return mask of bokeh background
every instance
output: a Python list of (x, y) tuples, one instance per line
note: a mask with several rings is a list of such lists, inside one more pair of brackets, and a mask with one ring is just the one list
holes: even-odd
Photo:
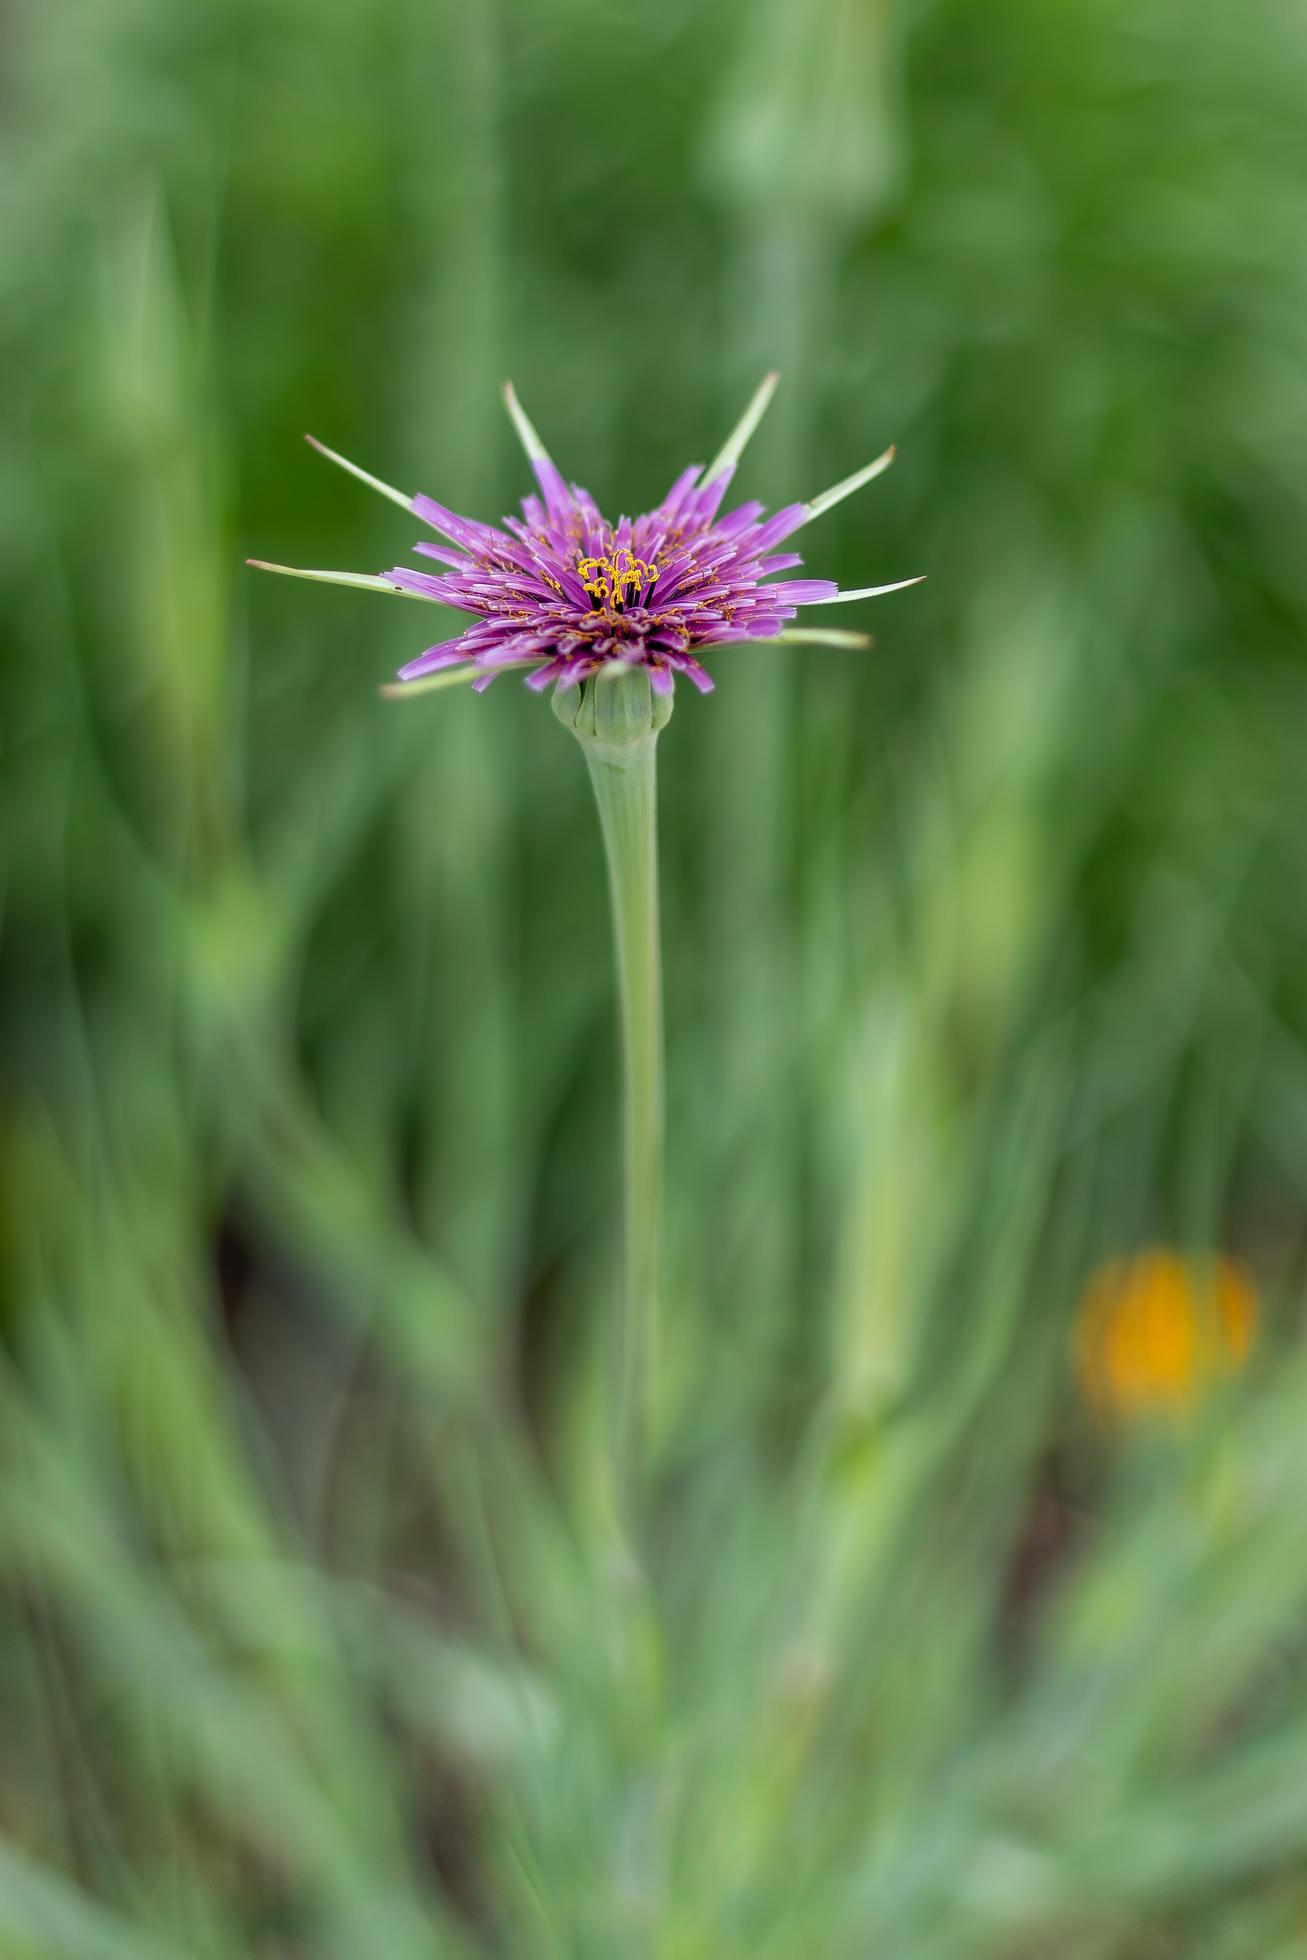
[[(1307, 1367), (1300, 1334), (1307, 1191), (1307, 552), (1307, 18), (1300, 6), (1140, 0), (201, 0), (9, 0), (0, 14), (0, 808), (0, 1951), (7, 1960), (414, 1960), (431, 1955), (892, 1960), (1287, 1960), (1307, 1954)], [(652, 1611), (632, 1622), (603, 1530), (605, 1342), (616, 1274), (616, 1070), (603, 865), (580, 754), (517, 682), (393, 704), (376, 690), (426, 640), (416, 608), (247, 573), (245, 555), (373, 571), (398, 561), (416, 528), (304, 447), (306, 428), (386, 478), (494, 519), (527, 487), (497, 393), (509, 373), (558, 460), (611, 510), (641, 508), (719, 442), (770, 365), (784, 381), (740, 480), (771, 503), (813, 494), (897, 441), (895, 470), (805, 535), (809, 570), (856, 586), (927, 571), (926, 585), (838, 618), (876, 633), (875, 650), (724, 649), (711, 701), (683, 690), (660, 750), (670, 1059), (669, 1288)], [(1171, 1247), (1110, 1337), (1081, 1303), (1103, 1261)], [(1213, 1336), (1200, 1259), (1221, 1251), (1245, 1331)]]

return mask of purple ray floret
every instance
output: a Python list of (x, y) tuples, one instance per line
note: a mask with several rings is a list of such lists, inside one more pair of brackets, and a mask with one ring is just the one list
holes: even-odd
[[(524, 498), (521, 518), (507, 517), (500, 527), (465, 518), (422, 494), (409, 498), (329, 451), (323, 452), (423, 520), (438, 537), (414, 547), (432, 569), (398, 567), (376, 579), (354, 574), (302, 574), (397, 591), (473, 615), (462, 634), (425, 650), (400, 670), (400, 682), (418, 682), (457, 668), (481, 690), (506, 668), (526, 668), (529, 687), (568, 686), (614, 664), (645, 667), (655, 691), (670, 692), (679, 673), (706, 694), (714, 685), (697, 656), (706, 648), (781, 636), (800, 607), (870, 596), (916, 580), (844, 595), (832, 580), (778, 578), (802, 563), (799, 553), (775, 549), (813, 517), (888, 467), (893, 450), (812, 502), (791, 504), (767, 518), (756, 501), (722, 511), (740, 453), (772, 394), (776, 376), (768, 376), (718, 456), (705, 472), (694, 466), (680, 473), (661, 503), (641, 517), (606, 520), (587, 491), (564, 480), (508, 386), (505, 400), (536, 477), (539, 493)], [(856, 644), (857, 634), (804, 632), (803, 639)]]

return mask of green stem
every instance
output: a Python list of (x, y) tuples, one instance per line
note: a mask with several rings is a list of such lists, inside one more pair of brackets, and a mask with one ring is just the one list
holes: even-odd
[(582, 742), (597, 804), (607, 863), (620, 1005), (623, 1061), (624, 1265), (621, 1307), (616, 1330), (612, 1417), (616, 1501), (626, 1526), (638, 1539), (643, 1521), (655, 1374), (662, 1230), (664, 1095), (662, 988), (659, 935), (656, 806), (656, 741), (670, 713), (670, 702), (653, 694), (643, 670), (618, 669), (556, 699), (556, 710)]
[(661, 974), (658, 927), (655, 748), (651, 738), (622, 767), (587, 753), (607, 856), (620, 1003), (623, 1059), (624, 1235), (624, 1283), (614, 1388), (619, 1494), (627, 1508), (639, 1508), (638, 1488), (648, 1445), (649, 1406), (656, 1349), (662, 1206), (663, 1093)]

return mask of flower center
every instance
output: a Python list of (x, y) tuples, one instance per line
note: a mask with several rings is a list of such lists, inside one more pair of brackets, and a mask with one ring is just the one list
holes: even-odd
[(620, 548), (604, 556), (581, 557), (577, 565), (577, 573), (585, 589), (600, 606), (619, 608), (625, 603), (628, 592), (634, 597), (656, 576), (656, 567), (637, 557), (627, 548)]

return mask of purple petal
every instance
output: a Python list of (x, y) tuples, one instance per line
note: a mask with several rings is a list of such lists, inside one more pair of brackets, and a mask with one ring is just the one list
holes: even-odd
[(701, 694), (705, 695), (714, 691), (715, 683), (699, 663), (688, 656), (678, 656), (674, 663), (678, 671), (684, 673)]
[(836, 594), (839, 588), (833, 580), (804, 580), (782, 581), (766, 588), (767, 593), (783, 604), (795, 606), (828, 601)]
[(755, 552), (764, 552), (790, 535), (806, 521), (808, 513), (805, 504), (792, 504), (779, 511), (755, 530), (749, 540), (750, 548)]
[(683, 520), (687, 526), (691, 525), (708, 526), (718, 511), (735, 472), (735, 466), (731, 464), (698, 490), (690, 501)]
[(449, 598), (450, 586), (448, 580), (440, 576), (417, 572), (407, 567), (395, 567), (385, 574), (386, 578), (395, 585), (441, 603), (459, 605), (462, 601)]
[(463, 642), (460, 638), (431, 647), (402, 667), (398, 672), (399, 680), (412, 680), (461, 663), (469, 657)]
[[(749, 527), (762, 513), (765, 507), (758, 501), (752, 500), (730, 513), (715, 526), (716, 533), (720, 536), (735, 536)], [(754, 548), (754, 540), (747, 540), (750, 549)]]
[(574, 508), (572, 496), (559, 470), (550, 458), (543, 456), (533, 460), (532, 466), (545, 501), (545, 505), (552, 517), (564, 517), (570, 514)]
[(471, 569), (472, 561), (464, 554), (453, 551), (420, 539), (413, 547), (416, 553), (429, 557), (455, 570)]
[(678, 476), (654, 514), (669, 522), (675, 520), (698, 478), (700, 466), (692, 464)]
[(509, 637), (497, 645), (478, 654), (478, 665), (487, 668), (519, 664), (526, 660), (539, 657), (543, 650), (535, 637), (528, 635)]
[(712, 630), (710, 637), (703, 643), (715, 645), (771, 639), (785, 627), (792, 614), (787, 614), (780, 616), (760, 616), (744, 622)]
[(464, 518), (423, 494), (419, 494), (413, 498), (413, 510), (427, 523), (455, 543), (476, 551), (490, 528)]

